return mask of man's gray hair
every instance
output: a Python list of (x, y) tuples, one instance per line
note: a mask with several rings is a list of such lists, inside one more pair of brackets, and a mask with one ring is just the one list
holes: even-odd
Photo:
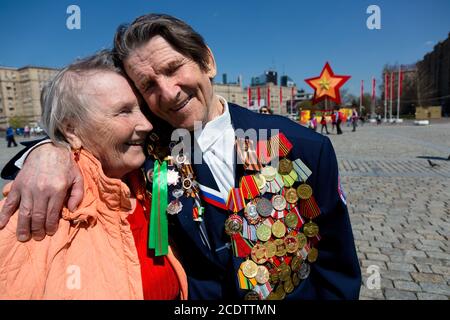
[(42, 119), (42, 123), (47, 134), (54, 143), (65, 146), (69, 146), (63, 134), (63, 128), (67, 120), (73, 127), (83, 128), (90, 122), (92, 113), (91, 106), (92, 102), (88, 102), (83, 92), (83, 87), (86, 81), (86, 77), (93, 75), (97, 72), (113, 72), (125, 76), (125, 74), (115, 60), (114, 56), (110, 50), (103, 50), (91, 56), (78, 60), (59, 71), (52, 81), (47, 84), (43, 89), (41, 93)]
[(148, 14), (140, 17), (130, 24), (123, 24), (119, 26), (116, 32), (114, 42), (114, 50), (120, 60), (123, 61), (137, 48), (145, 44), (155, 36), (160, 36), (166, 40), (173, 48), (181, 54), (197, 63), (202, 71), (208, 71), (209, 55), (209, 50), (202, 36), (186, 23), (172, 16), (163, 14)]

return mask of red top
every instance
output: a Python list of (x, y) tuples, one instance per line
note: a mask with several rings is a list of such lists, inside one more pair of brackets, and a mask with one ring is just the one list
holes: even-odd
[(154, 257), (154, 251), (148, 249), (148, 239), (149, 221), (148, 213), (146, 216), (140, 202), (136, 200), (136, 208), (133, 214), (129, 215), (128, 218), (136, 245), (139, 261), (141, 266), (141, 270), (143, 289), (143, 295), (145, 300), (172, 300), (179, 299), (180, 286), (177, 276), (168, 259), (166, 256)]

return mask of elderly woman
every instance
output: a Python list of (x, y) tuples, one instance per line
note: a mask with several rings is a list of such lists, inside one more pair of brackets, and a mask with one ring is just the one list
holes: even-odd
[[(145, 139), (152, 126), (140, 110), (140, 101), (120, 69), (115, 66), (110, 52), (102, 51), (94, 56), (77, 62), (63, 69), (42, 93), (43, 121), (49, 136), (54, 143), (71, 148), (84, 180), (84, 196), (81, 204), (73, 213), (64, 207), (57, 234), (41, 241), (17, 242), (16, 237), (17, 213), (4, 230), (0, 230), (0, 299), (185, 299), (187, 295), (187, 279), (182, 267), (169, 248), (169, 255), (155, 258), (147, 248), (149, 209), (150, 200), (144, 191), (136, 197), (130, 190), (145, 190), (139, 169), (145, 160), (143, 149)], [(126, 184), (127, 180), (133, 187)]]

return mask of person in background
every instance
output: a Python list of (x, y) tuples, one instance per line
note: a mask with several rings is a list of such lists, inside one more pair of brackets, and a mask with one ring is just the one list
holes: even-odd
[[(187, 299), (187, 279), (184, 270), (169, 248), (167, 254), (156, 257), (147, 247), (151, 197), (145, 190), (145, 181), (140, 168), (146, 159), (143, 148), (146, 137), (152, 126), (141, 111), (141, 101), (120, 69), (116, 67), (110, 51), (103, 51), (93, 56), (74, 63), (60, 71), (53, 80), (43, 91), (41, 101), (43, 108), (42, 121), (52, 142), (62, 148), (72, 149), (73, 161), (81, 172), (84, 187), (82, 201), (73, 212), (63, 208), (56, 233), (43, 239), (33, 239), (28, 242), (19, 242), (16, 238), (18, 213), (14, 214), (7, 226), (0, 231), (0, 299), (112, 299), (156, 299), (160, 300)], [(9, 185), (3, 193), (8, 194)], [(4, 199), (0, 204), (0, 210), (4, 203)]]
[(14, 137), (14, 129), (10, 126), (9, 126), (6, 131), (6, 135), (7, 147), (10, 148), (13, 143), (14, 147), (17, 147), (17, 144)]
[(323, 114), (320, 121), (321, 127), (321, 134), (323, 134), (323, 130), (325, 127), (326, 133), (326, 134), (330, 134), (329, 133), (327, 126), (327, 122), (326, 119), (325, 114)]
[(358, 119), (359, 119), (357, 110), (355, 109), (357, 108), (353, 108), (352, 110), (352, 114), (350, 119), (353, 127), (352, 132), (355, 132), (356, 130)]
[(272, 114), (272, 112), (268, 107), (264, 106), (259, 109), (259, 113), (264, 114)]

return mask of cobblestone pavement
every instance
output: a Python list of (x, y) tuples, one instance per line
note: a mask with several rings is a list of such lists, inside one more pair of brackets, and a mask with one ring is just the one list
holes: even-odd
[[(450, 122), (440, 122), (426, 127), (415, 126), (411, 123), (400, 125), (367, 125), (360, 127), (354, 132), (344, 126), (344, 135), (330, 135), (337, 154), (343, 187), (346, 193), (352, 225), (363, 277), (360, 299), (440, 299), (449, 300), (450, 293), (450, 161), (445, 160), (450, 154)], [(374, 268), (369, 266), (378, 266), (381, 278), (380, 289), (373, 289)], [(431, 167), (426, 157), (430, 157), (432, 163), (438, 165)]]
[[(440, 121), (425, 127), (415, 126), (410, 122), (400, 125), (377, 125), (367, 124), (353, 132), (347, 126), (343, 126), (344, 134), (339, 136), (334, 134), (329, 135), (337, 154), (342, 182), (347, 198), (352, 225), (363, 277), (360, 299), (450, 299), (450, 161), (437, 159), (450, 156), (450, 121)], [(7, 148), (3, 139), (0, 143), (0, 168), (19, 148)], [(380, 289), (369, 289), (367, 284), (372, 282), (373, 271), (369, 266), (375, 266), (379, 268), (381, 279)], [(438, 166), (431, 167), (425, 157), (431, 157), (431, 161)], [(0, 180), (0, 186), (5, 182)]]

